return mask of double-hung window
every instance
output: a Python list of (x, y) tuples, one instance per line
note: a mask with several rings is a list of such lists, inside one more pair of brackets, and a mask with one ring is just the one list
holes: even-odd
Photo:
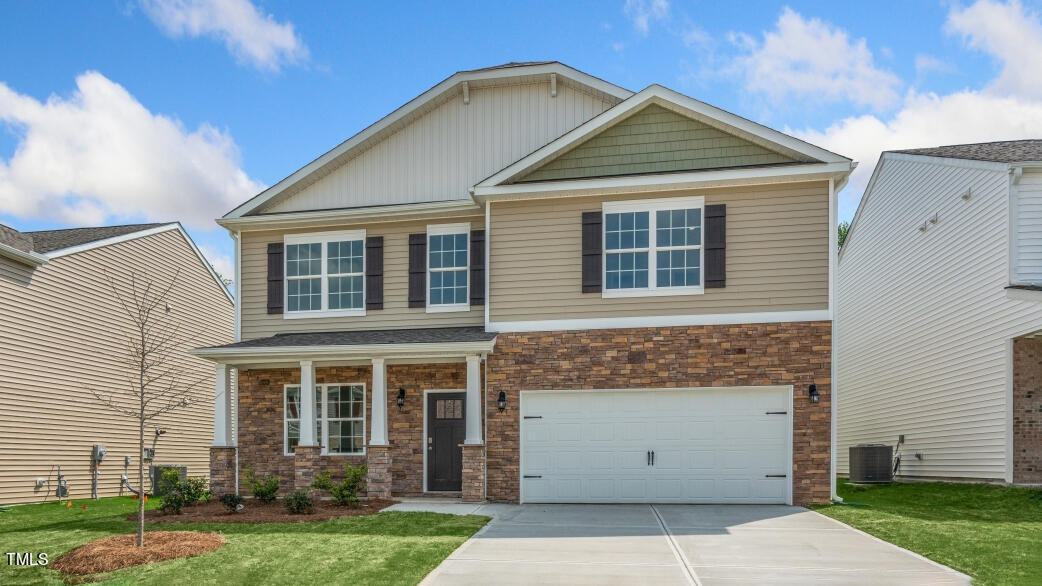
[[(326, 384), (315, 386), (315, 437), (322, 447), (322, 454), (341, 455), (355, 455), (364, 453), (365, 422), (365, 387), (361, 384)], [(286, 385), (284, 396), (284, 452), (288, 455), (294, 453), (300, 437), (300, 385)]]
[(286, 281), (285, 318), (365, 314), (364, 297), (364, 230), (290, 235), (285, 236), (285, 269)]
[(654, 295), (695, 294), (703, 292), (702, 268), (704, 263), (702, 250), (704, 198), (699, 196), (620, 202), (607, 202), (603, 204), (604, 280), (603, 297), (618, 297)]
[(428, 226), (428, 283), (427, 312), (450, 311), (469, 311), (469, 223), (432, 225)]

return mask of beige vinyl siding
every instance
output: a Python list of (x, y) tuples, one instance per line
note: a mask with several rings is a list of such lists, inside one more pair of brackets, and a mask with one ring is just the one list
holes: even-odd
[(530, 181), (571, 179), (649, 173), (656, 173), (738, 167), (744, 166), (791, 163), (793, 159), (693, 119), (683, 116), (654, 103), (642, 109), (522, 178), (521, 182)]
[(270, 213), (351, 207), (469, 199), (470, 187), (614, 105), (616, 101), (583, 91), (570, 84), (558, 83), (556, 97), (551, 97), (549, 82), (469, 88), (470, 104), (465, 104), (461, 93), (452, 95), (416, 120), (379, 142), (294, 195), (275, 199), (261, 208), (259, 212)]
[[(1004, 479), (1007, 474), (1009, 339), (1042, 329), (1042, 311), (1036, 303), (1007, 299), (1004, 288), (1008, 285), (1008, 222), (1009, 176), (1004, 169), (991, 170), (969, 162), (955, 166), (922, 158), (914, 160), (884, 157), (839, 260), (837, 274), (836, 358), (837, 376), (837, 464), (840, 474), (848, 471), (848, 447), (862, 443), (896, 444), (899, 435), (905, 435), (901, 473), (908, 476)], [(969, 201), (960, 197), (969, 188), (973, 191)], [(936, 225), (927, 221), (936, 214)]]
[[(173, 230), (54, 259), (34, 271), (29, 281), (22, 270), (16, 279), (0, 266), (0, 405), (0, 503), (33, 502), (53, 497), (58, 463), (68, 480), (73, 498), (81, 499), (90, 497), (90, 454), (93, 443), (104, 443), (109, 454), (101, 469), (100, 492), (106, 496), (117, 494), (124, 456), (132, 457), (132, 471), (138, 462), (137, 423), (102, 406), (88, 391), (125, 388), (127, 375), (125, 335), (129, 323), (110, 290), (106, 274), (111, 275), (125, 293), (131, 270), (148, 273), (158, 282), (167, 282), (179, 268), (180, 281), (170, 294), (171, 320), (179, 324), (185, 349), (233, 341), (233, 305), (180, 233)], [(207, 361), (179, 352), (174, 361), (185, 368), (185, 381), (200, 381), (189, 407), (165, 415), (154, 422), (168, 431), (157, 444), (158, 463), (187, 465), (191, 475), (208, 476), (213, 424), (213, 365)], [(33, 490), (35, 478), (50, 479), (51, 485), (38, 492)]]
[[(484, 325), (484, 306), (473, 306), (469, 311), (457, 312), (426, 313), (426, 308), (408, 308), (408, 235), (414, 233), (426, 233), (428, 224), (469, 222), (472, 230), (484, 229), (484, 215), (469, 215), (445, 219), (326, 227), (318, 230), (262, 231), (242, 233), (242, 263), (241, 270), (242, 286), (241, 335), (244, 340), (288, 332), (304, 332), (461, 326)], [(283, 314), (267, 315), (267, 244), (274, 242), (283, 242), (284, 235), (306, 233), (310, 231), (352, 230), (365, 229), (367, 237), (384, 236), (384, 310), (368, 310), (364, 316), (321, 317), (286, 319)]]
[(720, 289), (706, 289), (704, 294), (604, 299), (600, 293), (581, 293), (581, 212), (601, 210), (602, 202), (653, 198), (646, 194), (492, 203), (490, 244), (491, 290), (490, 322), (503, 322), (608, 317), (651, 316), (815, 310), (828, 308), (828, 281), (829, 193), (827, 181), (752, 187), (708, 189), (659, 194), (663, 197), (703, 195), (707, 204), (727, 204), (727, 287)]

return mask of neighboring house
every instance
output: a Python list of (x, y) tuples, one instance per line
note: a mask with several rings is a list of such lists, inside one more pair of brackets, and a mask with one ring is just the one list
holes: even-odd
[[(104, 444), (109, 452), (99, 471), (99, 495), (119, 495), (125, 457), (131, 458), (130, 475), (135, 486), (138, 454), (138, 422), (110, 410), (91, 394), (91, 388), (103, 394), (126, 389), (134, 369), (128, 363), (126, 337), (132, 324), (116, 300), (111, 283), (128, 296), (130, 275), (147, 276), (158, 284), (168, 284), (177, 271), (178, 281), (169, 294), (169, 314), (180, 329), (177, 336), (192, 343), (219, 344), (233, 340), (234, 304), (226, 289), (179, 224), (171, 223), (21, 232), (0, 224), (0, 397), (0, 504), (54, 499), (59, 465), (69, 485), (70, 496), (79, 500), (91, 496), (91, 459), (93, 444)], [(180, 349), (170, 365), (184, 370), (184, 383), (206, 377), (198, 391), (206, 397), (154, 421), (167, 432), (158, 442), (155, 463), (187, 466), (189, 475), (207, 476), (213, 404), (209, 396), (212, 366)], [(148, 425), (146, 440), (150, 446), (155, 428)]]
[(897, 444), (902, 436), (900, 477), (967, 479), (1042, 484), (1042, 338), (1036, 337), (1042, 330), (1042, 139), (884, 152), (864, 195), (838, 260), (837, 373), (839, 471), (846, 474), (848, 447), (863, 443)]
[[(369, 495), (461, 494), (463, 499), (514, 502), (824, 502), (830, 498), (831, 260), (835, 251), (835, 195), (854, 167), (850, 160), (654, 84), (636, 94), (556, 62), (515, 64), (457, 73), (218, 220), (236, 237), (237, 282), (242, 283), (235, 344), (195, 351), (217, 363), (217, 421), (212, 462), (215, 491), (236, 490), (236, 464), (282, 477), (284, 490), (307, 487), (316, 470), (339, 470), (344, 460), (369, 463)], [(233, 370), (239, 372), (238, 409), (228, 391)]]

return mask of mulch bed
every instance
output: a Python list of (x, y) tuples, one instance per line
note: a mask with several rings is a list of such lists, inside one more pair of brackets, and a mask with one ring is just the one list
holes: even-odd
[(54, 562), (51, 567), (63, 573), (82, 575), (109, 572), (123, 568), (155, 562), (198, 555), (219, 549), (227, 542), (223, 535), (212, 532), (172, 531), (145, 532), (143, 547), (136, 547), (136, 535), (119, 535), (102, 538), (79, 547), (67, 553)]
[[(184, 507), (181, 514), (168, 514), (158, 510), (146, 511), (146, 522), (153, 523), (289, 523), (322, 521), (337, 518), (370, 515), (396, 503), (394, 500), (374, 499), (365, 500), (355, 507), (341, 506), (335, 505), (332, 501), (316, 500), (316, 511), (312, 514), (290, 514), (281, 500), (265, 503), (252, 499), (245, 499), (242, 510), (232, 513), (222, 503), (215, 501), (199, 503)], [(136, 520), (137, 516), (136, 512), (127, 516), (127, 520)]]

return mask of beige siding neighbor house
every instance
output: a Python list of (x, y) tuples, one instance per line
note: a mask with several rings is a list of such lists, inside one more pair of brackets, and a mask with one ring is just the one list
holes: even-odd
[[(130, 457), (132, 472), (138, 464), (137, 423), (104, 407), (91, 393), (91, 389), (103, 394), (126, 387), (129, 374), (124, 336), (130, 324), (111, 289), (110, 281), (126, 296), (132, 274), (145, 275), (165, 285), (177, 274), (177, 282), (169, 294), (169, 316), (179, 329), (179, 336), (193, 344), (220, 344), (233, 340), (233, 302), (227, 290), (177, 223), (23, 232), (0, 225), (0, 394), (5, 398), (0, 405), (0, 504), (54, 500), (59, 465), (74, 499), (91, 497), (91, 455), (94, 444), (106, 445), (108, 453), (99, 471), (99, 496), (119, 495), (125, 457)], [(190, 475), (208, 476), (208, 453), (212, 438), (212, 368), (182, 349), (173, 355), (174, 364), (185, 372), (184, 382), (203, 379), (188, 407), (163, 415), (154, 422), (166, 432), (157, 443), (155, 463), (186, 466)]]
[(836, 195), (855, 165), (848, 159), (657, 85), (635, 93), (553, 61), (458, 72), (217, 221), (236, 237), (237, 282), (242, 284), (235, 343), (198, 348), (195, 354), (215, 362), (217, 402), (211, 478), (215, 492), (241, 491), (236, 472), (244, 466), (281, 477), (283, 491), (306, 487), (316, 471), (342, 472), (343, 462), (367, 463), (370, 496), (434, 495), (507, 502), (809, 503), (830, 499), (832, 291)]
[(926, 148), (884, 153), (864, 195), (839, 259), (837, 334), (838, 460), (840, 474), (848, 472), (848, 447), (866, 442), (896, 445), (901, 436), (899, 477), (1042, 483), (1042, 275), (1038, 270), (1042, 239), (1042, 139)]

